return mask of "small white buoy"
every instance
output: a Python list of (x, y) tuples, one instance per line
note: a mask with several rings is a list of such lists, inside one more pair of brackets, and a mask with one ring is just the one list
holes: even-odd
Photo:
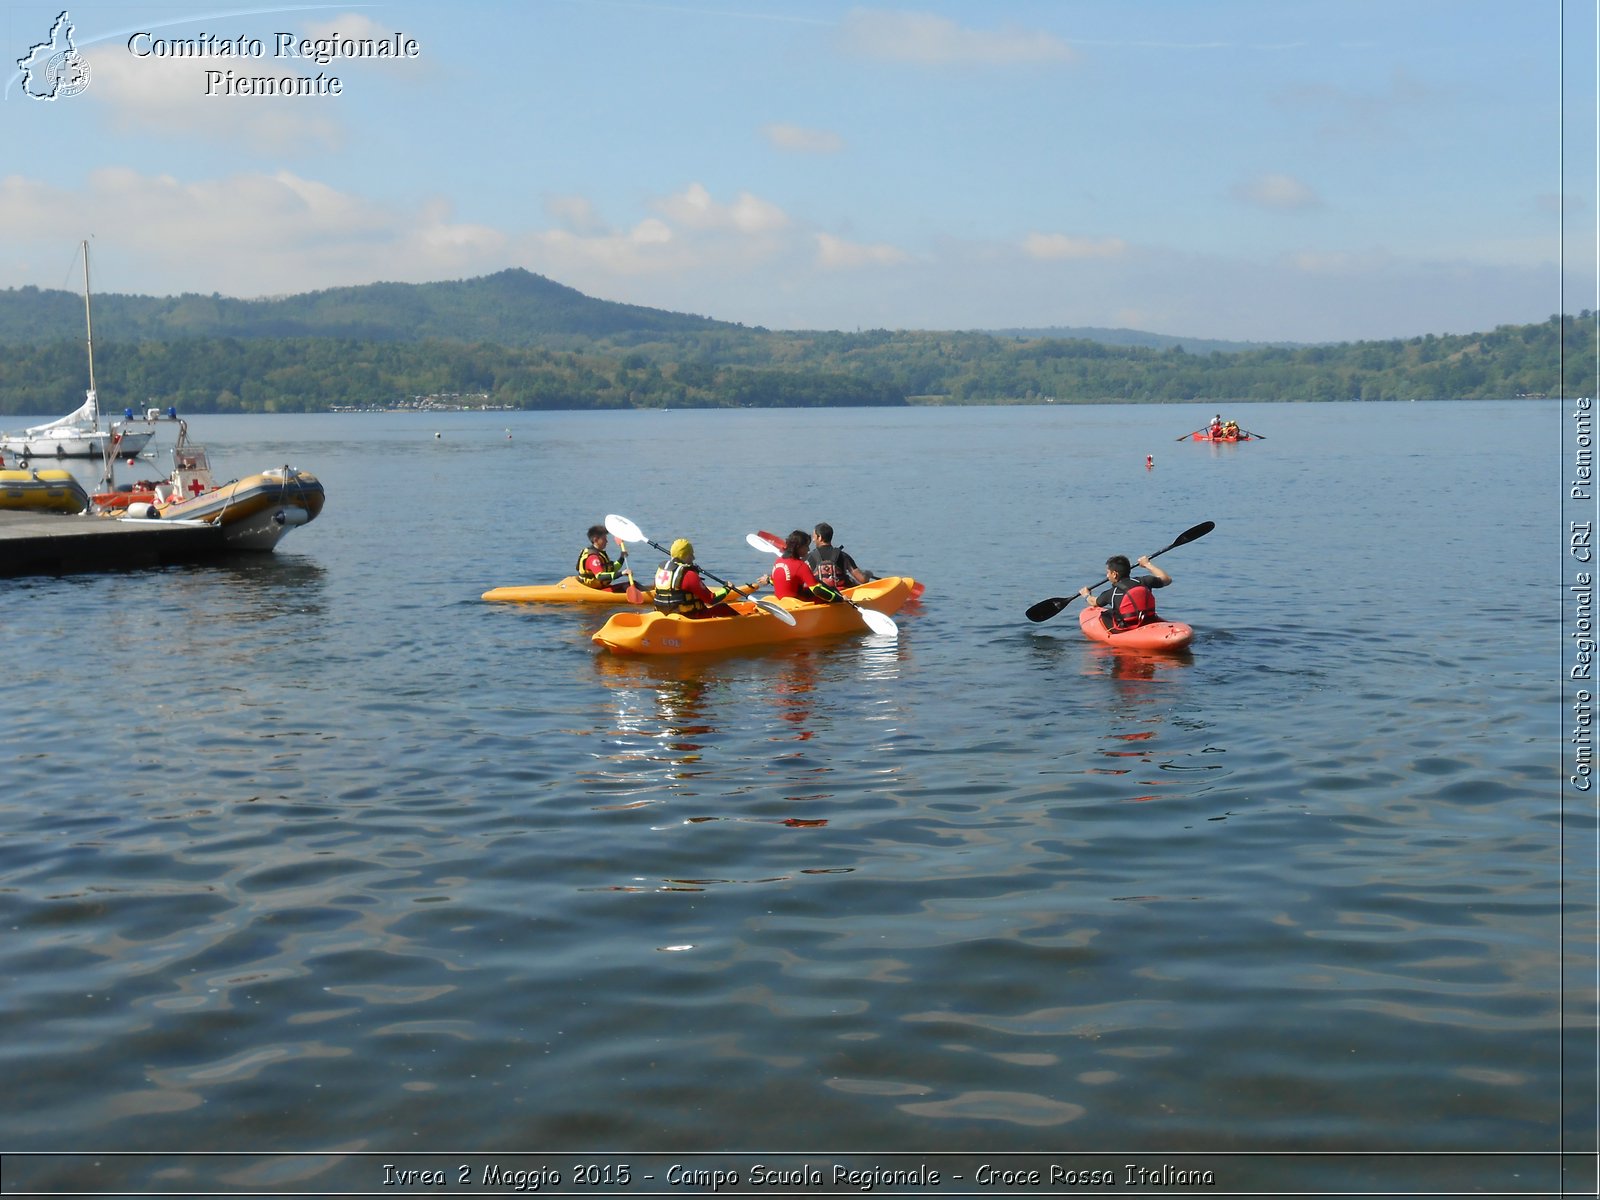
[(436, 439), (440, 439), (442, 435), (441, 434), (441, 433), (436, 431), (435, 435), (434, 435)]

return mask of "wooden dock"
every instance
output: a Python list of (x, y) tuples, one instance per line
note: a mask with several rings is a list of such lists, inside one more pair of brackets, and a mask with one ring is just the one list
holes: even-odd
[(57, 574), (71, 572), (139, 568), (195, 561), (227, 553), (220, 526), (156, 520), (126, 521), (96, 516), (0, 511), (0, 575)]

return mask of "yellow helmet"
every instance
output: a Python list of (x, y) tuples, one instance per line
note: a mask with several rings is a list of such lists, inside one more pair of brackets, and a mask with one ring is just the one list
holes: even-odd
[(670, 550), (671, 556), (675, 559), (686, 562), (691, 562), (694, 558), (694, 547), (688, 539), (680, 538), (672, 543)]

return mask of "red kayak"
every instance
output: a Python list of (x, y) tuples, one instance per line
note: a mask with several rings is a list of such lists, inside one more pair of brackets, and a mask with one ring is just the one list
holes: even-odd
[(1087, 605), (1079, 614), (1081, 630), (1092, 640), (1115, 647), (1144, 652), (1167, 652), (1184, 650), (1194, 638), (1194, 628), (1180, 622), (1157, 621), (1120, 631), (1108, 630), (1102, 618), (1103, 608)]
[(1208, 430), (1201, 430), (1191, 433), (1191, 440), (1215, 442), (1236, 442), (1253, 440), (1251, 435), (1242, 431), (1234, 434), (1224, 434), (1212, 435)]

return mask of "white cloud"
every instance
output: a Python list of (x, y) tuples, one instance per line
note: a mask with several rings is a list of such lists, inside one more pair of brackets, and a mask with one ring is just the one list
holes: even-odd
[(920, 12), (856, 9), (847, 14), (840, 26), (841, 42), (848, 51), (866, 58), (931, 66), (963, 65), (986, 66), (1070, 62), (1077, 56), (1068, 44), (1053, 34), (1007, 26), (995, 31), (965, 28), (946, 17)]
[(604, 223), (592, 201), (587, 197), (579, 195), (550, 195), (544, 199), (544, 209), (549, 216), (565, 229), (578, 234), (598, 233), (604, 230)]
[(875, 244), (871, 245), (849, 242), (834, 235), (819, 232), (815, 237), (818, 265), (827, 270), (850, 269), (872, 266), (895, 265), (909, 261), (910, 257), (906, 252), (887, 244)]
[(597, 270), (604, 277), (627, 277), (688, 270), (695, 265), (694, 252), (677, 237), (667, 223), (654, 217), (641, 221), (628, 230), (581, 234), (566, 230), (548, 230), (529, 234), (521, 248), (521, 257), (535, 270), (581, 290), (594, 285)]
[[(310, 21), (304, 27), (304, 32), (295, 36), (296, 50), (303, 38), (320, 39), (334, 38), (393, 42), (396, 31), (392, 25), (380, 25), (365, 15), (349, 12), (326, 21)], [(336, 64), (341, 72), (372, 69), (403, 70), (409, 75), (428, 61), (425, 55), (412, 58), (374, 55), (336, 59), (331, 64), (317, 64), (315, 58), (308, 57), (297, 60), (304, 65), (313, 64), (326, 67)]]
[(207, 95), (208, 71), (232, 72), (235, 77), (287, 78), (301, 73), (249, 58), (137, 57), (118, 44), (97, 47), (89, 53), (93, 81), (82, 97), (109, 106), (112, 123), (120, 133), (154, 134), (171, 139), (201, 138), (271, 153), (342, 148), (346, 136), (343, 124), (335, 119), (325, 97), (303, 96), (265, 97)]
[(744, 190), (728, 204), (717, 202), (703, 185), (697, 182), (651, 203), (657, 213), (625, 229), (611, 229), (598, 220), (592, 204), (583, 197), (560, 197), (546, 208), (564, 220), (565, 228), (531, 232), (522, 239), (519, 248), (525, 266), (582, 289), (591, 287), (610, 292), (619, 280), (703, 271), (738, 277), (793, 252), (794, 238), (790, 218), (778, 207)]
[(1031, 258), (1042, 260), (1055, 260), (1097, 258), (1115, 258), (1125, 253), (1126, 245), (1121, 239), (1113, 238), (1094, 239), (1074, 237), (1062, 234), (1048, 234), (1033, 232), (1022, 243), (1024, 252)]
[(107, 289), (167, 294), (180, 291), (217, 292), (238, 296), (291, 293), (377, 280), (421, 281), (496, 271), (504, 266), (507, 238), (495, 229), (452, 221), (448, 203), (436, 199), (413, 211), (396, 209), (288, 172), (248, 173), (192, 182), (117, 166), (93, 171), (81, 188), (65, 189), (18, 176), (0, 177), (0, 228), (28, 228), (31, 242), (76, 243), (88, 229), (107, 250), (99, 261), (116, 265), (125, 280), (106, 283)]
[(746, 191), (740, 191), (731, 205), (723, 205), (716, 202), (704, 186), (697, 182), (689, 185), (684, 191), (657, 200), (653, 206), (671, 221), (692, 230), (717, 230), (732, 229), (744, 234), (758, 234), (784, 229), (789, 225), (789, 218), (779, 207)]
[(1241, 202), (1272, 210), (1289, 211), (1320, 207), (1323, 203), (1314, 190), (1302, 181), (1281, 173), (1266, 173), (1236, 185), (1233, 189), (1233, 196)]
[(811, 129), (785, 123), (769, 123), (761, 127), (761, 132), (770, 145), (780, 150), (799, 153), (820, 154), (836, 153), (843, 149), (844, 143), (841, 136), (831, 131)]

